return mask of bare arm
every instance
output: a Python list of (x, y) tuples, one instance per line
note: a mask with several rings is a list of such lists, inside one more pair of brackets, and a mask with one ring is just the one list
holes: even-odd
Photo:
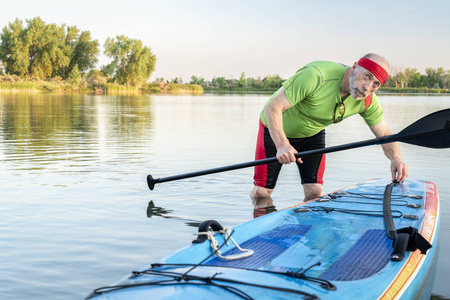
[[(265, 114), (269, 130), (271, 137), (274, 142), (277, 149), (277, 157), (280, 163), (284, 164), (288, 164), (296, 161), (295, 154), (297, 151), (289, 142), (284, 132), (283, 127), (282, 113), (291, 107), (291, 106), (282, 87), (276, 96), (274, 96), (270, 102), (266, 105), (265, 110)], [(302, 163), (301, 159), (297, 158), (298, 162)]]
[[(409, 167), (402, 161), (400, 149), (398, 143), (394, 142), (393, 143), (383, 144), (381, 145), (384, 152), (387, 158), (391, 160), (391, 169), (392, 179), (400, 182), (405, 180), (407, 178), (409, 171)], [(385, 121), (383, 121), (376, 125), (370, 127), (371, 130), (376, 137), (381, 137), (392, 134), (391, 133)]]

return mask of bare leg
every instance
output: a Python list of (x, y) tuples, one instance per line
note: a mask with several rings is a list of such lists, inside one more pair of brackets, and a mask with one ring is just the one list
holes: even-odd
[(273, 199), (270, 197), (251, 197), (252, 201), (252, 205), (253, 204), (255, 209), (265, 208), (268, 207), (273, 206)]
[(322, 186), (321, 184), (313, 183), (305, 183), (304, 185), (303, 183), (303, 188), (305, 197), (304, 201), (308, 201), (319, 197), (322, 196)]
[(255, 197), (270, 197), (273, 191), (273, 189), (269, 189), (257, 186), (254, 186), (252, 191), (251, 191), (250, 195), (252, 198)]

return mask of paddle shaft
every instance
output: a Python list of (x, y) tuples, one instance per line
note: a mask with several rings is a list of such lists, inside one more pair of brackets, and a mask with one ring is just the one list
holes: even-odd
[[(272, 157), (264, 159), (237, 164), (210, 169), (187, 173), (155, 179), (150, 175), (147, 176), (147, 182), (150, 189), (153, 190), (155, 184), (195, 177), (217, 173), (239, 169), (272, 163), (278, 161), (276, 157)], [(328, 153), (372, 145), (390, 143), (399, 140), (399, 134), (391, 135), (373, 139), (357, 142), (341, 145), (318, 149), (295, 153), (296, 158), (311, 156)]]
[[(420, 146), (432, 148), (450, 148), (450, 109), (445, 109), (430, 114), (418, 120), (407, 127), (400, 132), (396, 134), (386, 136), (368, 140), (319, 149), (301, 152), (294, 154), (298, 158), (328, 153), (378, 144), (384, 144), (397, 141)], [(154, 179), (151, 175), (147, 176), (148, 187), (153, 190), (155, 184), (182, 179), (217, 173), (222, 172), (250, 167), (259, 165), (272, 163), (277, 161), (276, 157), (270, 158), (232, 165), (211, 169)]]

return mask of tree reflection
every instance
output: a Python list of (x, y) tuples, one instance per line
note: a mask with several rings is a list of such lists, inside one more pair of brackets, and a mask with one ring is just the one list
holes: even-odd
[(2, 93), (0, 97), (0, 141), (2, 145), (3, 157), (6, 159), (14, 157), (15, 160), (31, 160), (51, 154), (53, 160), (76, 159), (82, 158), (87, 159), (101, 159), (109, 154), (118, 152), (117, 148), (126, 147), (129, 140), (149, 142), (152, 138), (151, 134), (154, 120), (151, 108), (151, 97), (143, 95), (117, 96), (70, 94), (52, 94), (38, 93), (34, 94), (18, 93)]

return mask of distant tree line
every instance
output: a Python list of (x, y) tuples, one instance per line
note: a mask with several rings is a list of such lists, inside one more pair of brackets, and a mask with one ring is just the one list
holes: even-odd
[(450, 89), (450, 70), (445, 71), (443, 67), (435, 68), (425, 68), (425, 74), (421, 74), (416, 68), (407, 68), (403, 69), (394, 67), (392, 74), (389, 78), (385, 86), (389, 87), (404, 88), (421, 88), (444, 89)]
[[(416, 68), (406, 68), (404, 69), (394, 68), (394, 72), (383, 86), (385, 88), (389, 87), (402, 88), (417, 88), (438, 89), (442, 89), (446, 90), (450, 89), (450, 70), (445, 71), (442, 67), (437, 68), (425, 68), (425, 74), (421, 74)], [(200, 85), (206, 89), (229, 90), (269, 90), (279, 88), (284, 80), (278, 75), (270, 75), (263, 78), (246, 78), (244, 71), (238, 79), (227, 79), (224, 77), (216, 77), (211, 80), (213, 81), (206, 81), (203, 77), (192, 76), (190, 83)], [(168, 82), (182, 82), (181, 78), (176, 78)]]
[[(211, 81), (207, 81), (202, 77), (192, 75), (189, 84), (192, 85), (199, 85), (205, 89), (216, 90), (235, 90), (239, 91), (262, 90), (269, 90), (278, 89), (281, 85), (284, 80), (278, 75), (270, 75), (263, 78), (259, 77), (255, 79), (256, 78), (247, 78), (242, 71), (240, 79), (227, 79), (223, 76), (219, 77), (214, 77)], [(165, 84), (183, 84), (183, 79), (180, 77), (176, 77), (166, 81), (163, 77), (154, 79), (154, 83)]]
[(14, 75), (25, 79), (39, 79), (60, 78), (76, 84), (84, 80), (91, 84), (104, 84), (108, 82), (127, 86), (140, 87), (148, 81), (154, 70), (156, 59), (149, 47), (143, 45), (141, 41), (122, 36), (107, 39), (104, 45), (104, 54), (112, 60), (109, 64), (102, 66), (99, 70), (95, 69), (100, 52), (99, 41), (93, 40), (89, 31), (82, 31), (75, 26), (58, 25), (45, 23), (41, 18), (37, 17), (30, 20), (23, 21), (19, 19), (9, 23), (0, 34), (0, 75)]
[(255, 78), (247, 78), (243, 71), (239, 79), (227, 79), (223, 76), (219, 77), (215, 77), (210, 81), (206, 81), (203, 77), (192, 76), (191, 79), (190, 84), (196, 84), (201, 86), (206, 89), (247, 91), (248, 90), (269, 90), (278, 89), (281, 85), (284, 80), (278, 74), (274, 75), (269, 75), (263, 78), (259, 77)]
[[(183, 84), (182, 77), (177, 77), (166, 81), (162, 78), (157, 78), (152, 84), (148, 82), (155, 68), (156, 58), (149, 47), (143, 45), (141, 41), (121, 35), (114, 38), (107, 38), (103, 46), (103, 53), (111, 59), (110, 63), (97, 69), (98, 57), (101, 51), (99, 41), (92, 39), (90, 31), (83, 31), (75, 26), (48, 24), (38, 17), (24, 21), (17, 19), (5, 26), (0, 33), (0, 75), (4, 75), (0, 82), (8, 82), (45, 80), (55, 82), (67, 82), (72, 86), (84, 86), (89, 85), (103, 90), (109, 84), (131, 87), (149, 91), (166, 91), (172, 89), (180, 89), (179, 85)], [(399, 88), (417, 88), (440, 89), (448, 90), (450, 86), (450, 71), (439, 68), (425, 68), (425, 74), (421, 74), (416, 68), (392, 68), (392, 73), (384, 87)], [(207, 90), (233, 90), (240, 91), (263, 90), (273, 90), (279, 88), (284, 80), (278, 75), (271, 75), (261, 78), (248, 78), (243, 71), (239, 79), (216, 77), (209, 81), (197, 76), (192, 76), (189, 84), (200, 86)], [(199, 92), (198, 88), (192, 86), (188, 88)]]

